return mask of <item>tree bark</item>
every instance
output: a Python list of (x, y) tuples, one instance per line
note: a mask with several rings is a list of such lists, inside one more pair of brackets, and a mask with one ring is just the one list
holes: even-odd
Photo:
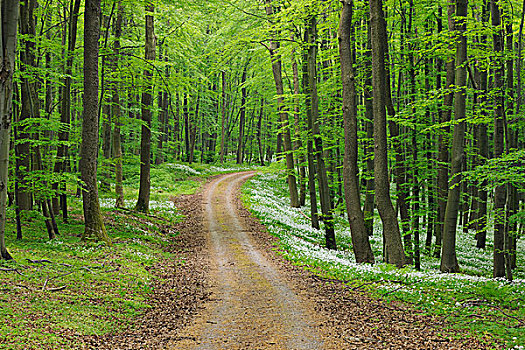
[[(116, 197), (115, 207), (120, 208), (124, 207), (123, 178), (122, 158), (121, 135), (121, 113), (119, 89), (119, 85), (117, 81), (113, 81), (112, 90), (112, 116), (114, 127), (113, 126), (112, 147), (112, 151), (115, 168), (115, 189)], [(115, 59), (113, 59), (113, 69), (118, 72), (118, 59), (120, 52), (120, 39), (122, 31), (123, 7), (120, 0), (118, 4), (117, 16), (114, 28), (114, 32), (115, 40), (113, 46), (114, 55)]]
[(196, 105), (194, 114), (193, 123), (190, 116), (188, 118), (189, 139), (189, 143), (188, 164), (192, 164), (194, 160), (194, 154), (197, 135), (198, 119), (199, 114), (200, 98), (200, 93), (197, 97), (196, 101)]
[[(278, 108), (282, 132), (283, 142), (287, 171), (287, 179), (290, 195), (290, 206), (296, 208), (300, 206), (299, 201), (295, 171), (295, 167), (288, 116), (285, 110), (283, 94), (284, 96), (284, 91), (282, 77), (282, 72), (281, 55), (279, 52), (279, 43), (273, 40), (272, 40), (269, 48), (272, 64), (272, 71), (276, 87)], [(266, 13), (268, 17), (273, 17), (273, 10), (271, 0), (266, 0)]]
[(236, 164), (242, 164), (244, 160), (244, 149), (243, 144), (244, 140), (245, 128), (246, 108), (247, 90), (246, 86), (248, 63), (249, 65), (249, 59), (248, 59), (243, 69), (241, 81), (241, 103), (239, 121), (239, 128), (238, 143)]
[[(518, 212), (519, 206), (517, 187), (510, 183), (507, 186), (507, 202), (505, 234), (505, 248), (506, 278), (512, 281), (512, 269), (516, 267), (516, 250), (518, 234), (517, 229), (517, 222), (512, 220), (514, 215)], [(507, 93), (505, 100), (507, 103), (506, 109), (508, 112), (505, 120), (512, 120), (511, 124), (515, 124), (514, 105), (515, 98), (514, 77), (514, 61), (512, 58), (514, 52), (513, 44), (514, 42), (512, 21), (510, 15), (510, 11), (507, 10), (505, 19), (506, 33), (506, 49), (508, 57), (506, 63), (506, 73), (507, 77), (506, 82)], [(505, 122), (507, 153), (515, 152), (518, 148), (518, 134), (514, 128), (508, 127)]]
[[(516, 115), (520, 115), (521, 107), (523, 103), (522, 88), (522, 79), (521, 75), (522, 69), (522, 56), (523, 34), (523, 30), (525, 22), (525, 0), (522, 2), (522, 9), (521, 18), (518, 35), (517, 55), (516, 60), (517, 61), (516, 68), (516, 75), (517, 79), (516, 90), (516, 97), (515, 111)], [(509, 198), (509, 203), (512, 207), (509, 210), (519, 210), (519, 203), (520, 199), (518, 194), (513, 191), (508, 195), (512, 196), (516, 195), (516, 198)], [(512, 242), (514, 251), (515, 252), (518, 237), (520, 232), (517, 227), (517, 223), (514, 223), (512, 229), (514, 229), (515, 235)], [(517, 268), (517, 257), (515, 253), (511, 256), (511, 268)], [(517, 132), (513, 140), (514, 144), (510, 147), (518, 146), (518, 134)], [(522, 229), (523, 225), (521, 225)]]
[(98, 92), (99, 84), (98, 65), (100, 26), (100, 15), (101, 11), (100, 0), (86, 0), (85, 9), (84, 32), (84, 91), (82, 133), (82, 142), (80, 152), (80, 161), (79, 166), (83, 183), (83, 206), (85, 225), (82, 240), (94, 236), (97, 240), (102, 240), (110, 245), (111, 241), (107, 234), (103, 221), (99, 201), (97, 181), (97, 163), (99, 143), (99, 121)]
[[(482, 249), (486, 248), (487, 224), (487, 207), (488, 193), (486, 189), (487, 182), (483, 181), (479, 187), (478, 194), (479, 198), (478, 202), (477, 221), (475, 226), (476, 230), (476, 247)], [(478, 126), (476, 138), (478, 142), (479, 153), (478, 158), (478, 165), (485, 163), (489, 156), (489, 147), (487, 127), (486, 123), (482, 123)], [(487, 114), (488, 106), (488, 73), (486, 67), (483, 66), (479, 68), (479, 88), (481, 91), (479, 98), (479, 105), (482, 115)], [(484, 23), (488, 22), (489, 11), (488, 8), (488, 2), (485, 0), (482, 11), (482, 22)], [(487, 39), (487, 35), (481, 34), (480, 44), (485, 44)]]
[(31, 144), (30, 140), (31, 136), (27, 130), (30, 126), (23, 123), (34, 115), (35, 108), (32, 104), (33, 100), (31, 96), (32, 90), (34, 83), (34, 78), (31, 78), (27, 75), (32, 75), (31, 67), (35, 68), (35, 26), (34, 9), (36, 4), (36, 0), (26, 0), (20, 4), (20, 33), (24, 36), (21, 42), (23, 51), (20, 54), (20, 70), (24, 73), (21, 77), (21, 84), (20, 88), (21, 100), (20, 115), (17, 121), (21, 125), (17, 127), (15, 148), (16, 158), (15, 157), (16, 167), (15, 173), (18, 183), (17, 199), (21, 213), (32, 209), (32, 203), (33, 199), (27, 178), (31, 170)]
[[(437, 177), (438, 209), (438, 213), (436, 229), (436, 243), (434, 253), (434, 257), (439, 258), (441, 255), (442, 241), (442, 237), (448, 192), (449, 156), (449, 142), (450, 126), (445, 126), (439, 135), (438, 140), (438, 173)], [(453, 90), (455, 82), (455, 61), (452, 57), (446, 64), (446, 78), (445, 89), (447, 89), (442, 107), (440, 113), (440, 124), (447, 124), (451, 119), (452, 107), (454, 96)], [(453, 0), (449, 0), (447, 15), (448, 15), (448, 30), (451, 32), (455, 30), (455, 23), (454, 16), (456, 8)]]
[(264, 157), (264, 151), (262, 141), (262, 124), (264, 113), (264, 99), (265, 98), (261, 97), (261, 103), (257, 125), (257, 136), (256, 134), (258, 144), (259, 156), (259, 162), (261, 166), (265, 166)]
[[(307, 141), (307, 152), (308, 174), (308, 186), (310, 201), (310, 214), (312, 227), (318, 229), (320, 228), (317, 200), (317, 195), (315, 181), (316, 168), (314, 156), (313, 139), (312, 128), (313, 130), (312, 118), (312, 114), (310, 92), (308, 66), (308, 49), (303, 49), (302, 72), (303, 93), (305, 96), (305, 106), (307, 117), (307, 133), (306, 137)], [(304, 36), (304, 43), (308, 42), (308, 31), (305, 31)]]
[(372, 61), (371, 54), (371, 37), (370, 26), (368, 22), (366, 51), (365, 55), (367, 59), (364, 67), (365, 71), (364, 89), (365, 119), (366, 139), (364, 148), (364, 152), (366, 161), (366, 182), (365, 201), (363, 207), (363, 213), (365, 217), (365, 225), (369, 236), (373, 236), (373, 225), (375, 201), (374, 167), (373, 152), (374, 152), (373, 141), (373, 108), (372, 85), (372, 74), (371, 65)]
[(222, 87), (222, 94), (221, 117), (221, 136), (220, 155), (220, 159), (221, 165), (224, 161), (225, 151), (225, 145), (226, 127), (227, 129), (226, 120), (226, 79), (225, 75), (226, 75), (225, 71), (221, 71)]
[(456, 41), (456, 53), (455, 66), (456, 64), (454, 106), (455, 122), (453, 134), (451, 157), (451, 179), (449, 183), (449, 187), (444, 220), (442, 252), (440, 270), (443, 272), (459, 272), (459, 266), (456, 254), (456, 231), (457, 221), (460, 199), (460, 190), (461, 174), (464, 155), (464, 150), (466, 107), (466, 93), (467, 71), (465, 63), (467, 59), (467, 46), (466, 25), (468, 5), (468, 0), (456, 0), (456, 17), (455, 30), (457, 34)]
[(317, 167), (317, 176), (319, 188), (319, 194), (322, 214), (321, 219), (324, 223), (326, 246), (329, 249), (337, 250), (335, 237), (335, 233), (333, 213), (333, 206), (325, 163), (323, 158), (324, 152), (322, 139), (319, 122), (319, 100), (317, 90), (317, 24), (316, 17), (312, 15), (308, 20), (307, 27), (305, 31), (305, 35), (308, 40), (304, 41), (308, 43), (308, 58), (307, 62), (308, 74), (308, 81), (310, 96), (311, 119), (310, 124), (314, 141), (315, 149), (314, 155)]
[[(142, 94), (142, 118), (143, 124), (141, 130), (141, 141), (140, 158), (141, 162), (140, 169), (140, 183), (138, 199), (134, 210), (147, 213), (149, 210), (150, 189), (151, 147), (151, 139), (152, 101), (153, 85), (152, 83), (153, 73), (150, 67), (146, 66), (144, 73), (144, 79), (146, 85)], [(154, 6), (150, 1), (145, 6), (146, 16), (145, 61), (150, 61), (155, 59), (154, 17), (153, 14), (155, 10)]]
[[(495, 99), (494, 103), (495, 107), (494, 116), (494, 158), (502, 157), (504, 151), (504, 142), (505, 138), (504, 123), (505, 104), (504, 95), (504, 62), (501, 56), (503, 53), (503, 36), (501, 22), (501, 15), (499, 7), (495, 0), (491, 0), (491, 14), (493, 30), (493, 48), (495, 55), (495, 64), (494, 85)], [(496, 187), (494, 195), (494, 254), (493, 277), (505, 277), (505, 213), (504, 213), (506, 202), (506, 185), (502, 184)]]
[(300, 90), (299, 77), (298, 64), (295, 55), (295, 50), (293, 48), (292, 53), (293, 88), (294, 90), (294, 126), (295, 132), (294, 149), (297, 155), (298, 160), (299, 178), (299, 205), (304, 207), (306, 199), (306, 170), (304, 165), (306, 161), (303, 150), (303, 146), (301, 138), (301, 130), (300, 107), (299, 98)]
[(381, 0), (370, 0), (370, 17), (372, 52), (372, 74), (373, 96), (374, 124), (374, 142), (375, 146), (374, 153), (375, 193), (377, 206), (383, 225), (383, 232), (385, 240), (386, 262), (401, 267), (405, 265), (405, 257), (396, 212), (392, 204), (390, 196), (390, 188), (387, 164), (386, 100), (387, 85), (385, 63), (385, 56), (387, 44), (386, 27)]
[(11, 260), (12, 258), (6, 247), (5, 238), (6, 213), (7, 205), (8, 171), (12, 112), (13, 82), (13, 74), (15, 70), (15, 63), (17, 39), (17, 26), (19, 14), (19, 0), (4, 0), (1, 5), (0, 12), (0, 26), (1, 30), (0, 53), (2, 55), (0, 63), (0, 259)]
[(353, 9), (353, 0), (343, 2), (339, 25), (339, 49), (341, 65), (341, 74), (343, 90), (343, 115), (345, 135), (345, 149), (343, 169), (344, 188), (346, 207), (351, 230), (354, 255), (357, 263), (374, 263), (374, 259), (369, 240), (369, 236), (366, 228), (364, 215), (361, 206), (358, 179), (358, 140), (357, 133), (358, 129), (357, 116), (357, 108), (353, 52), (351, 40), (351, 32)]

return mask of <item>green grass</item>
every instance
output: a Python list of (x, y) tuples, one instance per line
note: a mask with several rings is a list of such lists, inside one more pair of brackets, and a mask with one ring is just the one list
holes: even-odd
[(500, 345), (493, 345), (500, 349), (502, 341), (510, 349), (525, 344), (525, 334), (523, 330), (525, 319), (525, 249), (523, 240), (519, 241), (518, 268), (515, 272), (516, 281), (511, 283), (504, 280), (491, 278), (491, 248), (481, 251), (472, 247), (475, 243), (471, 234), (467, 235), (458, 234), (458, 258), (463, 274), (440, 274), (438, 268), (440, 260), (429, 256), (423, 256), (423, 269), (420, 273), (411, 267), (399, 269), (381, 262), (382, 243), (380, 221), (376, 218), (375, 231), (371, 241), (377, 265), (355, 265), (348, 223), (344, 217), (336, 217), (336, 234), (339, 251), (329, 251), (324, 248), (324, 235), (322, 231), (312, 229), (304, 214), (309, 215), (309, 208), (294, 209), (289, 207), (289, 201), (284, 173), (269, 172), (253, 178), (243, 187), (243, 201), (268, 229), (271, 234), (279, 238), (279, 251), (287, 259), (323, 277), (344, 281), (349, 287), (358, 289), (381, 299), (402, 301), (427, 314), (448, 320), (453, 327), (470, 331), (475, 336)]

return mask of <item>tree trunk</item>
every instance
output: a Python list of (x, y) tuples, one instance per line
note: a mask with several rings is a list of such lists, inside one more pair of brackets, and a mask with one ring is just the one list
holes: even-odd
[[(143, 124), (141, 129), (140, 170), (140, 183), (138, 199), (134, 210), (147, 213), (149, 211), (150, 187), (151, 149), (151, 136), (152, 104), (153, 100), (152, 97), (153, 89), (152, 82), (153, 73), (150, 67), (146, 66), (144, 74), (146, 85), (142, 94), (142, 118)], [(155, 10), (154, 5), (149, 1), (145, 6), (146, 16), (145, 56), (146, 61), (150, 61), (155, 59), (154, 17), (153, 15)]]
[(259, 154), (259, 161), (261, 166), (265, 166), (264, 157), (264, 151), (262, 141), (262, 123), (264, 112), (264, 99), (265, 98), (261, 97), (261, 103), (257, 125), (257, 136), (256, 134), (258, 144)]
[(100, 27), (100, 15), (101, 11), (100, 0), (87, 0), (85, 7), (84, 36), (84, 91), (82, 133), (82, 142), (80, 152), (80, 162), (79, 166), (83, 183), (83, 205), (85, 228), (81, 239), (86, 239), (92, 236), (111, 244), (104, 225), (100, 208), (97, 181), (97, 163), (99, 143), (99, 124), (98, 91), (99, 86), (98, 63)]
[(324, 153), (322, 140), (319, 123), (319, 100), (317, 90), (317, 22), (315, 16), (310, 16), (305, 33), (305, 37), (309, 40), (305, 40), (308, 44), (308, 58), (307, 62), (308, 72), (308, 82), (310, 95), (311, 119), (308, 126), (311, 127), (315, 148), (315, 160), (316, 160), (320, 200), (322, 217), (321, 218), (324, 224), (326, 244), (327, 249), (337, 250), (333, 214), (333, 207), (325, 164), (323, 157)]
[[(436, 242), (434, 255), (437, 259), (441, 256), (442, 241), (442, 237), (447, 200), (448, 191), (449, 157), (449, 140), (450, 126), (445, 126), (439, 135), (438, 140), (438, 173), (437, 177), (438, 209), (438, 213), (436, 229)], [(444, 98), (444, 102), (440, 112), (440, 124), (446, 124), (450, 121), (452, 112), (452, 106), (454, 97), (455, 71), (455, 61), (452, 57), (446, 64), (446, 79), (445, 88), (447, 92)], [(448, 15), (448, 30), (451, 32), (455, 30), (455, 20), (454, 22), (455, 7), (454, 0), (449, 0), (447, 15)]]
[[(114, 127), (113, 126), (112, 147), (112, 151), (115, 168), (115, 189), (116, 197), (115, 207), (120, 208), (124, 207), (123, 178), (122, 158), (121, 135), (121, 112), (119, 90), (119, 85), (117, 81), (114, 81), (112, 87), (112, 115)], [(118, 58), (120, 53), (120, 40), (122, 29), (123, 8), (120, 0), (118, 6), (118, 11), (114, 29), (115, 40), (113, 46), (113, 50), (115, 55), (113, 61), (113, 69), (117, 71)]]
[(366, 162), (366, 184), (365, 201), (363, 207), (363, 212), (365, 219), (365, 225), (369, 236), (373, 236), (373, 225), (375, 200), (374, 199), (375, 186), (374, 181), (374, 165), (373, 154), (374, 150), (373, 143), (373, 108), (372, 85), (372, 76), (371, 65), (372, 61), (371, 54), (371, 36), (370, 27), (368, 24), (367, 36), (366, 61), (364, 69), (365, 69), (364, 91), (366, 140), (365, 143), (364, 151)]
[[(310, 96), (310, 89), (308, 81), (308, 55), (307, 50), (304, 50), (303, 61), (303, 92), (305, 95), (305, 104), (307, 116), (308, 129), (307, 132), (307, 152), (308, 174), (308, 186), (310, 201), (310, 208), (311, 224), (313, 228), (320, 229), (317, 199), (317, 195), (315, 181), (315, 174), (317, 173), (315, 164), (313, 144), (311, 107)], [(306, 32), (305, 35), (305, 40), (306, 39)]]
[(464, 155), (464, 150), (466, 107), (466, 92), (467, 72), (465, 63), (467, 58), (467, 38), (465, 34), (466, 30), (467, 10), (467, 0), (456, 0), (456, 21), (455, 26), (457, 35), (456, 38), (456, 57), (455, 61), (456, 69), (455, 80), (454, 111), (456, 124), (454, 126), (451, 156), (451, 179), (449, 183), (449, 187), (444, 220), (442, 252), (440, 270), (443, 272), (448, 272), (452, 273), (459, 272), (459, 266), (456, 254), (456, 231), (458, 212), (461, 194), (460, 191), (461, 174)]
[[(287, 178), (290, 195), (290, 205), (295, 208), (299, 207), (299, 199), (298, 195), (292, 144), (288, 116), (285, 110), (283, 94), (284, 96), (284, 91), (282, 77), (281, 55), (279, 51), (279, 43), (272, 40), (270, 46), (270, 53), (272, 64), (272, 71), (276, 87), (278, 108), (283, 139), (283, 144), (286, 161), (287, 173)], [(273, 17), (273, 10), (271, 0), (266, 0), (266, 13), (268, 17)]]
[(194, 155), (197, 133), (197, 124), (199, 112), (200, 100), (200, 93), (197, 97), (195, 110), (194, 114), (193, 123), (190, 117), (188, 117), (189, 139), (189, 143), (188, 164), (192, 164), (194, 160)]
[(243, 146), (245, 130), (246, 107), (247, 91), (246, 85), (247, 74), (247, 70), (249, 62), (248, 58), (243, 70), (241, 81), (241, 103), (239, 121), (239, 132), (237, 154), (237, 158), (236, 160), (237, 164), (242, 164), (244, 160), (244, 148)]
[(220, 155), (220, 159), (221, 165), (224, 161), (225, 151), (225, 145), (226, 127), (227, 129), (226, 120), (226, 84), (225, 71), (221, 71), (222, 87), (222, 94), (221, 117), (221, 136)]
[(8, 174), (10, 139), (12, 115), (13, 79), (13, 73), (15, 70), (15, 63), (17, 39), (17, 27), (19, 12), (19, 0), (4, 0), (1, 5), (0, 14), (1, 37), (0, 46), (0, 52), (2, 56), (0, 63), (0, 259), (10, 260), (13, 258), (8, 251), (5, 242), (5, 234), (8, 180)]
[[(69, 154), (69, 149), (68, 145), (71, 116), (71, 96), (72, 72), (77, 35), (78, 21), (81, 0), (71, 0), (70, 13), (68, 43), (66, 54), (65, 76), (61, 90), (61, 103), (60, 118), (61, 126), (58, 135), (59, 144), (57, 150), (56, 161), (54, 167), (54, 172), (59, 174), (67, 171), (67, 166)], [(68, 217), (67, 202), (67, 193), (62, 193), (60, 195), (60, 204), (62, 212), (63, 221), (67, 222)], [(54, 182), (53, 187), (58, 189), (60, 187), (62, 192), (66, 192), (65, 184), (55, 184)]]
[[(516, 100), (515, 111), (516, 115), (520, 115), (523, 98), (521, 91), (522, 77), (521, 78), (522, 66), (522, 54), (523, 32), (525, 17), (525, 0), (523, 0), (521, 18), (518, 35), (518, 49), (516, 61), (517, 61), (516, 68), (517, 85), (516, 88)], [(517, 268), (517, 257), (515, 252), (518, 238), (520, 233), (517, 227), (517, 223), (514, 223), (510, 231), (514, 231), (515, 235), (512, 240), (513, 249), (514, 253), (511, 258), (511, 268)], [(509, 201), (510, 211), (519, 210), (519, 195), (514, 189), (509, 192)], [(517, 148), (519, 146), (518, 141), (518, 134), (517, 132), (512, 142), (511, 148)], [(521, 226), (523, 229), (523, 224)]]
[(351, 38), (351, 32), (353, 9), (353, 0), (343, 2), (343, 7), (341, 13), (339, 27), (339, 49), (341, 64), (341, 74), (343, 90), (343, 115), (345, 135), (345, 149), (343, 171), (344, 187), (346, 207), (351, 230), (353, 249), (357, 263), (374, 263), (374, 259), (369, 240), (369, 236), (366, 228), (364, 215), (361, 206), (358, 179), (358, 142), (357, 133), (358, 129), (357, 116), (357, 107), (353, 53)]
[[(488, 193), (486, 189), (487, 182), (483, 181), (479, 186), (478, 195), (479, 199), (478, 204), (477, 222), (475, 226), (476, 230), (476, 247), (482, 249), (486, 248), (487, 224), (487, 207)], [(481, 165), (489, 158), (489, 147), (487, 127), (486, 123), (482, 123), (478, 126), (476, 138), (478, 142), (479, 153), (478, 157), (479, 161), (479, 165)], [(479, 68), (479, 88), (481, 91), (479, 98), (479, 107), (482, 115), (486, 115), (488, 108), (488, 73), (486, 67), (483, 66)], [(485, 0), (482, 11), (482, 22), (487, 24), (489, 15), (488, 6), (488, 2)], [(485, 44), (487, 39), (486, 35), (482, 33), (480, 43)]]
[(295, 55), (295, 50), (293, 48), (292, 53), (293, 88), (294, 90), (294, 127), (295, 131), (294, 150), (296, 153), (298, 158), (299, 178), (299, 205), (304, 207), (306, 199), (306, 179), (305, 181), (306, 173), (305, 165), (306, 160), (302, 148), (303, 146), (301, 138), (300, 104), (299, 97), (300, 92), (298, 64)]
[[(506, 278), (512, 281), (512, 269), (515, 268), (516, 259), (517, 231), (517, 222), (511, 219), (518, 211), (519, 202), (517, 188), (510, 182), (507, 186), (507, 202), (505, 234), (506, 234), (505, 240)], [(510, 11), (506, 11), (505, 23), (506, 27), (506, 49), (508, 57), (506, 62), (507, 70), (507, 95), (505, 98), (507, 105), (508, 117), (506, 116), (505, 120), (512, 120), (511, 124), (515, 124), (514, 107), (515, 96), (514, 91), (514, 62), (512, 58), (513, 54), (513, 28), (512, 21), (510, 17)], [(507, 131), (506, 136), (507, 154), (518, 150), (518, 134), (514, 128), (508, 128), (505, 122), (505, 128)]]
[[(495, 107), (494, 120), (494, 158), (498, 158), (502, 156), (504, 152), (504, 117), (505, 109), (504, 90), (504, 63), (500, 55), (503, 54), (503, 36), (501, 22), (501, 15), (499, 7), (495, 0), (491, 0), (491, 14), (493, 30), (493, 48), (495, 55), (495, 64), (494, 85), (495, 99), (494, 103)], [(505, 277), (505, 213), (504, 213), (506, 202), (506, 185), (502, 184), (496, 187), (494, 195), (494, 254), (493, 277)]]
[(390, 196), (390, 188), (388, 172), (387, 153), (386, 110), (386, 93), (387, 85), (385, 63), (385, 56), (387, 44), (386, 27), (381, 0), (370, 0), (370, 17), (372, 52), (372, 83), (373, 87), (374, 133), (375, 148), (374, 157), (375, 191), (377, 207), (383, 224), (383, 231), (385, 242), (386, 262), (401, 267), (405, 265), (405, 257), (396, 212), (392, 204)]
[(26, 71), (35, 65), (35, 29), (34, 8), (36, 4), (36, 0), (27, 0), (20, 4), (20, 33), (24, 36), (21, 42), (23, 50), (20, 54), (20, 69), (23, 73), (20, 86), (21, 100), (20, 115), (17, 121), (21, 125), (16, 128), (17, 142), (15, 143), (16, 163), (15, 173), (18, 183), (18, 189), (17, 194), (19, 207), (22, 212), (32, 209), (32, 196), (27, 178), (30, 173), (31, 167), (31, 149), (30, 134), (26, 129), (30, 127), (25, 122), (33, 116), (35, 107), (32, 104), (31, 92), (33, 83), (31, 78), (27, 75), (32, 73)]

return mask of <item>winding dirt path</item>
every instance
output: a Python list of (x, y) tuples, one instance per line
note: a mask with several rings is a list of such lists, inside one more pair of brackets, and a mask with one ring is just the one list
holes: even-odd
[(196, 316), (194, 323), (179, 334), (181, 341), (171, 345), (175, 349), (323, 349), (326, 342), (323, 335), (319, 334), (318, 327), (320, 320), (314, 316), (313, 308), (308, 301), (303, 299), (292, 291), (278, 267), (261, 252), (251, 238), (251, 229), (244, 226), (235, 203), (235, 191), (243, 181), (252, 176), (254, 172), (230, 174), (220, 177), (209, 184), (204, 194), (205, 221), (204, 226), (209, 235), (211, 275), (211, 302), (204, 308), (204, 312)]
[(160, 278), (151, 297), (152, 306), (123, 331), (83, 338), (80, 349), (132, 349), (227, 350), (324, 349), (333, 350), (480, 349), (499, 348), (490, 344), (490, 337), (485, 341), (473, 339), (464, 332), (451, 330), (451, 326), (444, 317), (429, 316), (415, 310), (411, 305), (373, 298), (351, 284), (317, 276), (303, 267), (294, 266), (274, 252), (277, 240), (240, 204), (238, 187), (254, 172), (246, 172), (218, 176), (205, 185), (203, 192), (173, 199), (187, 218), (173, 228), (179, 232), (168, 249), (175, 257), (153, 267)]

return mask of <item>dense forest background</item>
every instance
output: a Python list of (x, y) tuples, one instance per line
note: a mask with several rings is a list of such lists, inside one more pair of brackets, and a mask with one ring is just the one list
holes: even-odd
[[(326, 247), (337, 250), (334, 216), (348, 215), (356, 261), (372, 263), (380, 258), (371, 253), (369, 238), (375, 221), (381, 221), (384, 243), (383, 260), (400, 267), (412, 263), (419, 269), (421, 253), (440, 257), (442, 272), (457, 272), (456, 235), (475, 234), (478, 249), (494, 249), (493, 276), (511, 279), (516, 265), (516, 243), (523, 230), (524, 151), (523, 144), (523, 31), (525, 2), (488, 0), (426, 1), (399, 0), (341, 1), (330, 0), (202, 1), (50, 1), (25, 0), (19, 3), (18, 40), (13, 85), (12, 127), (3, 122), (2, 144), (10, 148), (9, 185), (2, 188), (10, 210), (16, 210), (18, 238), (23, 238), (22, 223), (41, 211), (50, 240), (58, 234), (57, 220), (68, 221), (68, 197), (82, 194), (85, 223), (84, 237), (94, 236), (111, 244), (99, 212), (98, 191), (115, 193), (117, 207), (123, 206), (123, 166), (140, 163), (140, 188), (134, 210), (149, 212), (151, 166), (172, 162), (260, 164), (285, 162), (291, 207), (309, 205), (312, 226), (325, 229)], [(9, 260), (1, 228), (2, 257)], [(487, 235), (494, 235), (493, 247), (486, 247)], [(2, 9), (3, 18), (14, 14)]]

